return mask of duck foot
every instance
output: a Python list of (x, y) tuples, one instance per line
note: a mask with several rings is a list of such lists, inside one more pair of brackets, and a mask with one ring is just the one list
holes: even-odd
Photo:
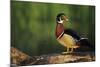
[(62, 52), (61, 54), (64, 55), (73, 53), (71, 52)]

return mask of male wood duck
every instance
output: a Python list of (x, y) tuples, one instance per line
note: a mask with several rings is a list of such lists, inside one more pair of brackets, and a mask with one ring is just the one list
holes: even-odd
[[(64, 27), (63, 23), (68, 22), (68, 17), (66, 17), (64, 13), (61, 13), (57, 15), (56, 20), (57, 25), (56, 26), (56, 34), (55, 32), (56, 36), (56, 37), (59, 43), (65, 47), (66, 47), (67, 51), (68, 52), (62, 52), (65, 53), (71, 53), (74, 51), (72, 50), (80, 47), (80, 45), (78, 44), (84, 45), (82, 44), (86, 45), (89, 45), (90, 47), (90, 44), (87, 40), (87, 38), (81, 38), (76, 32), (71, 29), (64, 29)], [(84, 43), (83, 44), (83, 42), (84, 42)]]

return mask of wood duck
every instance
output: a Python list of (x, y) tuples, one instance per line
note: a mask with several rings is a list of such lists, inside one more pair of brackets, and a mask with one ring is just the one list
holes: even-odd
[(57, 15), (56, 20), (57, 25), (56, 26), (56, 32), (55, 32), (57, 40), (60, 44), (67, 48), (67, 52), (62, 52), (65, 53), (71, 53), (74, 51), (72, 50), (80, 47), (79, 43), (80, 44), (81, 43), (82, 45), (84, 41), (84, 44), (89, 44), (90, 47), (89, 41), (88, 43), (87, 38), (81, 38), (76, 32), (71, 29), (64, 29), (64, 25), (63, 24), (64, 22), (68, 22), (68, 17), (66, 17), (64, 13), (61, 13)]

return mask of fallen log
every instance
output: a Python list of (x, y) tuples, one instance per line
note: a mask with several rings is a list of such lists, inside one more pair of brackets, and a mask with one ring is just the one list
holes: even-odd
[(50, 54), (38, 56), (34, 56), (32, 57), (13, 47), (11, 49), (11, 63), (12, 67), (16, 65), (21, 66), (33, 65), (48, 64), (56, 64), (67, 63), (82, 62), (86, 62), (95, 61), (95, 53), (93, 52), (77, 52), (64, 54), (60, 53)]

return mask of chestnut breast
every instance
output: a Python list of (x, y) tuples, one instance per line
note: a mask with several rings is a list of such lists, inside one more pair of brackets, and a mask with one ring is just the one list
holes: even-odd
[(64, 31), (64, 27), (63, 24), (59, 23), (57, 23), (56, 30), (56, 35), (57, 39)]

